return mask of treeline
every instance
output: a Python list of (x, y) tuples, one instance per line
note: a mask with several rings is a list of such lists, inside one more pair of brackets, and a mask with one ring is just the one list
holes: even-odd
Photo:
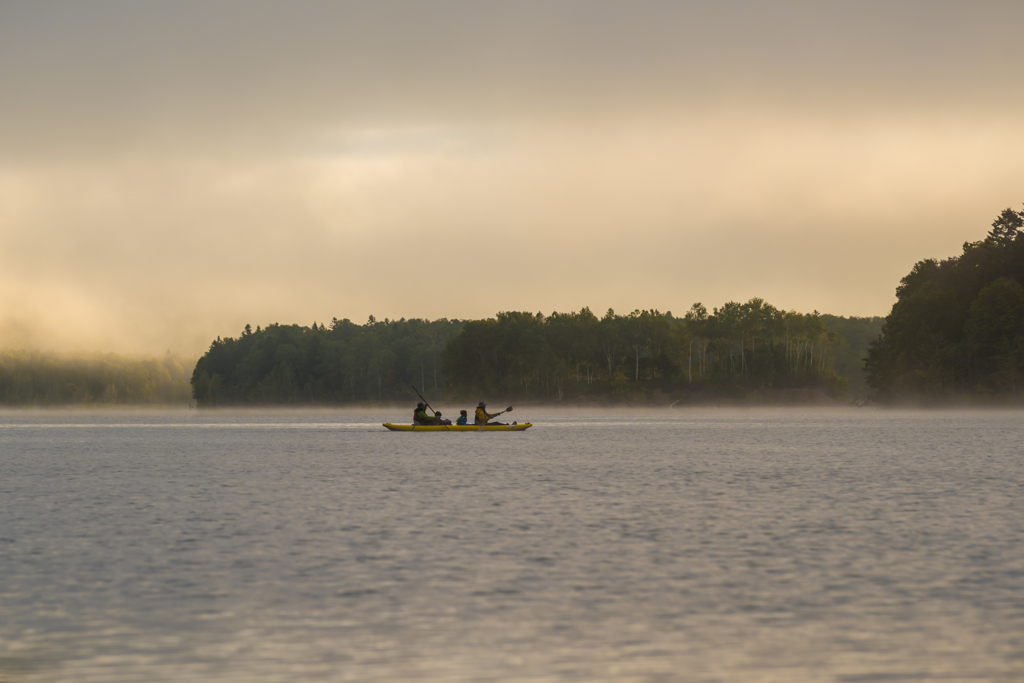
[(622, 316), (610, 309), (599, 319), (587, 308), (568, 314), (499, 313), (495, 319), (468, 322), (445, 351), (442, 366), (457, 395), (498, 395), (511, 398), (559, 400), (591, 395), (606, 396), (702, 389), (733, 392), (762, 388), (823, 388), (837, 395), (845, 389), (846, 381), (834, 373), (835, 354), (840, 338), (825, 326), (819, 315), (782, 311), (757, 298), (743, 304), (731, 302), (710, 312), (697, 302), (681, 319), (655, 310), (637, 310)]
[(190, 401), (191, 393), (190, 379), (196, 360), (169, 354), (155, 358), (142, 358), (112, 354), (65, 353), (24, 351), (0, 351), (0, 404), (11, 406), (45, 406), (75, 404), (183, 404)]
[[(697, 303), (682, 317), (647, 309), (620, 316), (610, 309), (601, 319), (586, 308), (574, 313), (539, 314), (506, 311), (488, 320), (376, 320), (372, 316), (364, 326), (336, 318), (328, 325), (314, 323), (311, 327), (275, 324), (254, 330), (248, 325), (238, 338), (218, 338), (196, 365), (192, 380), (194, 395), (201, 405), (347, 403), (410, 401), (410, 383), (438, 398), (477, 399), (481, 397), (553, 401), (578, 398), (635, 398), (660, 392), (696, 392), (741, 393), (756, 389), (817, 388), (839, 396), (849, 382), (835, 372), (836, 363), (849, 353), (839, 335), (824, 324), (822, 316), (782, 311), (757, 298), (743, 304), (731, 302), (710, 312)], [(863, 319), (833, 318), (839, 326), (857, 327)], [(863, 346), (851, 353), (858, 358), (863, 355)]]
[(884, 323), (881, 336), (871, 345), (866, 364), (868, 381), (881, 399), (892, 401), (915, 400), (948, 401), (1006, 397), (1017, 398), (1024, 388), (1024, 288), (1024, 213), (1007, 208), (996, 218), (985, 240), (964, 243), (962, 255), (944, 260), (929, 259), (918, 262), (896, 290), (897, 300)]
[(462, 321), (442, 319), (430, 321), (419, 319), (378, 321), (371, 315), (364, 326), (335, 318), (329, 326), (315, 323), (310, 327), (274, 324), (253, 331), (248, 324), (238, 338), (217, 339), (196, 365), (192, 379), (193, 395), (201, 405), (324, 403), (335, 404), (408, 400), (410, 382), (436, 393), (445, 388), (446, 380), (441, 369), (441, 356), (447, 343), (462, 330)]

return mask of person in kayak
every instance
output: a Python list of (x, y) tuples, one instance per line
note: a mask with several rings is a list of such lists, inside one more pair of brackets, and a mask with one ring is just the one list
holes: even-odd
[(484, 425), (488, 424), (495, 425), (501, 425), (504, 423), (489, 422), (490, 419), (495, 417), (501, 413), (491, 414), (486, 411), (486, 403), (482, 401), (478, 404), (475, 414), (475, 425)]
[(433, 425), (437, 423), (435, 418), (428, 413), (425, 404), (422, 402), (418, 402), (414, 411), (413, 422), (416, 425)]
[(414, 410), (413, 425), (450, 425), (452, 421), (441, 418), (441, 412), (436, 412), (432, 417), (429, 413), (425, 404), (420, 401)]
[(468, 425), (468, 415), (466, 410), (460, 410), (460, 417), (456, 420), (456, 425), (461, 425), (463, 426)]

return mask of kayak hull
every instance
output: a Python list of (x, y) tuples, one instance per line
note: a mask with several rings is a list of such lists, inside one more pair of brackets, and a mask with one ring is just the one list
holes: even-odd
[(532, 423), (525, 423), (513, 425), (485, 425), (481, 426), (473, 425), (420, 425), (402, 424), (382, 423), (384, 427), (391, 431), (417, 432), (503, 432), (522, 431), (532, 426)]

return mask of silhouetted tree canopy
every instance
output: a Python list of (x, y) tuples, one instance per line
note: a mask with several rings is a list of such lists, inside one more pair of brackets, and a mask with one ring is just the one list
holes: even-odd
[(746, 390), (762, 388), (819, 387), (837, 392), (845, 386), (833, 368), (838, 339), (817, 316), (782, 311), (757, 298), (743, 304), (730, 302), (709, 314), (703, 304), (695, 304), (682, 319), (656, 310), (636, 310), (624, 316), (610, 310), (599, 320), (588, 308), (572, 313), (534, 314), (519, 312), (499, 313), (495, 319), (469, 322), (444, 352), (443, 368), (454, 390), (465, 395), (498, 395), (511, 398), (559, 399), (583, 396), (611, 396), (656, 390), (665, 392), (691, 388), (711, 388), (719, 390)]
[(329, 327), (315, 323), (310, 327), (274, 324), (254, 332), (248, 326), (238, 338), (217, 339), (196, 365), (192, 380), (194, 397), (203, 405), (276, 404), (324, 403), (337, 404), (373, 401), (409, 400), (409, 383), (422, 384), (421, 389), (439, 390), (444, 386), (444, 378), (440, 371), (440, 357), (445, 345), (463, 327), (460, 321), (443, 319), (432, 321), (419, 320), (378, 321), (372, 315), (364, 326), (335, 318)]
[(869, 383), (886, 400), (916, 399), (949, 400), (960, 397), (1015, 396), (1024, 362), (1024, 249), (1024, 213), (1007, 208), (995, 220), (985, 240), (964, 243), (962, 255), (940, 261), (929, 259), (917, 262), (896, 290), (897, 300), (885, 321), (880, 337), (871, 344), (866, 362)]
[[(195, 398), (204, 405), (332, 403), (336, 404), (411, 400), (410, 383), (438, 399), (492, 397), (553, 401), (567, 398), (633, 396), (651, 392), (707, 389), (730, 392), (764, 388), (815, 387), (839, 394), (847, 384), (833, 369), (842, 343), (817, 315), (782, 311), (757, 298), (743, 304), (731, 302), (711, 312), (697, 303), (681, 318), (654, 310), (637, 310), (622, 316), (609, 309), (600, 319), (587, 308), (571, 313), (500, 312), (492, 320), (377, 320), (371, 316), (364, 326), (336, 319), (328, 326), (271, 325), (253, 332), (248, 325), (239, 338), (217, 339), (196, 366), (192, 381)], [(853, 325), (856, 319), (834, 318), (841, 324)]]

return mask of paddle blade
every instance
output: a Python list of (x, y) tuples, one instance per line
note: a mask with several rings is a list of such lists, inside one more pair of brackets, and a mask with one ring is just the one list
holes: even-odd
[(511, 412), (513, 410), (512, 406), (509, 406), (506, 410), (505, 412)]

